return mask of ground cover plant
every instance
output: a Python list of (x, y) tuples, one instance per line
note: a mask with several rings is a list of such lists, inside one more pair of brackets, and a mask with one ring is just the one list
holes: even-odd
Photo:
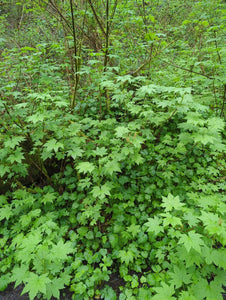
[[(58, 299), (65, 288), (72, 292), (72, 299), (140, 300), (203, 299), (212, 300), (221, 299), (226, 276), (225, 251), (226, 240), (225, 167), (225, 96), (226, 98), (224, 28), (225, 12), (224, 1), (132, 1), (26, 1), (17, 2), (1, 1), (0, 75), (0, 246), (0, 291), (4, 291), (10, 284), (23, 285), (23, 293), (28, 293), (30, 299)], [(117, 287), (112, 282), (112, 278), (119, 278)]]

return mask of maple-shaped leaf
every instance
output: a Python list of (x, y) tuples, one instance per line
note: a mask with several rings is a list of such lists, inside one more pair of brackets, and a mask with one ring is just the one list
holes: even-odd
[[(86, 286), (83, 282), (79, 282), (79, 283), (72, 284), (70, 288), (71, 291), (75, 292), (75, 294), (81, 294), (81, 295), (86, 292), (87, 287)], [(81, 300), (85, 298), (82, 297), (77, 297), (78, 300)]]
[(224, 120), (220, 118), (216, 117), (211, 117), (213, 118), (208, 118), (207, 122), (208, 126), (209, 129), (214, 132), (220, 132), (224, 130), (225, 124)]
[(180, 210), (184, 205), (185, 204), (181, 202), (179, 198), (179, 196), (174, 197), (172, 194), (168, 194), (168, 196), (166, 197), (162, 197), (163, 203), (160, 205), (163, 207), (165, 207), (165, 211), (172, 211), (173, 209)]
[(48, 191), (48, 193), (44, 195), (41, 199), (41, 202), (45, 204), (50, 203), (54, 203), (52, 202), (56, 199), (56, 195), (53, 193), (49, 193)]
[(82, 150), (82, 149), (78, 147), (74, 147), (73, 150), (69, 150), (67, 153), (68, 156), (70, 157), (70, 156), (74, 159), (76, 159), (78, 157), (82, 157), (82, 156), (84, 152), (84, 150)]
[(56, 298), (57, 299), (61, 298), (60, 297), (60, 289), (63, 289), (64, 287), (64, 280), (61, 278), (54, 278), (48, 285), (47, 283), (46, 290), (46, 294), (47, 300), (49, 300), (52, 296)]
[(119, 138), (126, 138), (129, 132), (129, 129), (127, 127), (123, 126), (119, 126), (115, 129), (116, 133), (116, 137)]
[(132, 103), (128, 103), (127, 105), (127, 109), (131, 112), (131, 114), (135, 115), (140, 113), (141, 110), (142, 112), (142, 107), (138, 105), (136, 105)]
[(148, 289), (147, 287), (145, 288), (139, 288), (139, 292), (137, 296), (137, 300), (148, 300), (152, 299), (152, 293), (149, 287)]
[(7, 197), (4, 195), (0, 195), (0, 206), (1, 206), (8, 203), (7, 201)]
[(182, 287), (183, 283), (187, 285), (188, 284), (192, 281), (191, 280), (192, 272), (189, 273), (185, 266), (183, 265), (179, 265), (181, 266), (174, 266), (174, 272), (169, 272), (169, 274), (172, 279), (171, 278), (171, 283), (175, 285), (176, 288)]
[(195, 142), (198, 143), (202, 143), (200, 144), (207, 145), (208, 143), (212, 144), (217, 142), (217, 140), (215, 136), (211, 134), (209, 130), (207, 129), (209, 128), (200, 128), (198, 132), (196, 132), (191, 136), (193, 137)]
[(126, 82), (131, 83), (133, 79), (133, 78), (129, 73), (128, 75), (118, 76), (116, 78), (117, 82), (125, 83)]
[(146, 94), (151, 95), (156, 92), (156, 90), (158, 86), (151, 84), (149, 85), (147, 85), (143, 86), (137, 90), (137, 94), (138, 96), (143, 98), (144, 96), (145, 98)]
[(184, 214), (184, 219), (187, 220), (188, 224), (190, 227), (197, 226), (197, 225), (199, 222), (198, 217), (196, 216), (194, 211), (190, 211)]
[(8, 273), (6, 274), (5, 274), (1, 276), (0, 277), (0, 292), (4, 291), (7, 287), (9, 284), (10, 283), (12, 282), (12, 279), (10, 275), (12, 274)]
[(220, 217), (216, 214), (211, 213), (209, 212), (207, 213), (203, 211), (200, 213), (202, 214), (199, 218), (203, 223), (205, 227), (211, 235), (212, 234), (217, 234), (219, 231), (221, 226), (222, 226), (221, 222), (219, 222)]
[(140, 226), (140, 225), (131, 224), (127, 229), (128, 232), (132, 233), (133, 238), (134, 237), (141, 231)]
[(127, 265), (131, 262), (133, 262), (134, 258), (134, 255), (132, 251), (130, 250), (126, 251), (124, 250), (120, 250), (118, 256), (121, 260), (121, 262), (125, 262), (126, 266)]
[(160, 225), (162, 221), (163, 220), (161, 220), (156, 216), (153, 217), (155, 218), (148, 218), (148, 223), (147, 221), (144, 225), (148, 227), (147, 231), (150, 232), (154, 232), (157, 236), (160, 232), (164, 232), (164, 229), (162, 225)]
[(21, 266), (17, 266), (13, 268), (12, 273), (12, 281), (15, 282), (15, 287), (19, 286), (18, 285), (22, 283), (22, 281), (25, 281), (25, 279), (29, 274), (29, 266), (26, 264), (22, 264)]
[(204, 245), (204, 243), (202, 239), (202, 236), (194, 231), (191, 231), (187, 234), (189, 235), (183, 234), (182, 234), (180, 239), (179, 240), (179, 244), (183, 244), (187, 251), (188, 252), (189, 252), (191, 248), (192, 248), (198, 252), (199, 253), (201, 253), (201, 245)]
[(212, 249), (208, 247), (204, 246), (203, 248), (202, 246), (202, 255), (205, 259), (206, 263), (209, 265), (213, 262), (212, 253)]
[(152, 288), (158, 293), (150, 299), (155, 300), (170, 300), (175, 299), (177, 298), (171, 296), (175, 293), (174, 287), (175, 286), (171, 285), (170, 286), (163, 282), (161, 282), (162, 287), (156, 287)]
[(78, 169), (80, 173), (93, 173), (91, 172), (95, 169), (95, 165), (93, 163), (87, 162), (82, 162), (77, 165), (77, 169)]
[(4, 146), (13, 149), (23, 141), (25, 140), (25, 137), (19, 136), (13, 136), (11, 137), (7, 140), (4, 142)]
[(25, 227), (30, 224), (31, 220), (31, 216), (27, 215), (22, 215), (20, 218), (20, 222), (23, 227)]
[(29, 216), (34, 217), (38, 217), (41, 213), (42, 211), (39, 209), (35, 209), (29, 212)]
[(77, 134), (80, 130), (81, 128), (81, 124), (77, 123), (78, 122), (75, 122), (71, 123), (67, 129), (69, 133), (70, 136), (77, 136)]
[(15, 151), (14, 151), (12, 155), (11, 153), (7, 159), (7, 161), (8, 161), (12, 164), (16, 162), (19, 163), (21, 163), (24, 158), (24, 156), (20, 149), (17, 147)]
[(203, 126), (205, 124), (205, 120), (203, 120), (201, 113), (200, 113), (196, 111), (194, 112), (190, 111), (188, 112), (186, 117), (187, 121), (188, 124), (192, 124), (196, 126), (198, 125)]
[(207, 280), (203, 278), (199, 278), (198, 281), (199, 282), (192, 287), (194, 294), (196, 297), (196, 299), (218, 300), (220, 300), (222, 299), (222, 294), (220, 293), (224, 292), (223, 287), (222, 289), (222, 284), (216, 280), (212, 280), (209, 284)]
[(110, 161), (108, 161), (104, 166), (103, 168), (104, 174), (108, 175), (112, 175), (114, 171), (115, 172), (121, 172), (121, 170), (118, 162), (114, 160)]
[(115, 300), (117, 299), (117, 295), (116, 294), (112, 287), (108, 286), (105, 286), (104, 289), (101, 290), (101, 297), (102, 295), (101, 299), (104, 295), (104, 299), (107, 300)]
[(68, 254), (73, 252), (73, 250), (71, 242), (67, 241), (69, 242), (64, 243), (63, 240), (60, 240), (58, 243), (58, 244), (52, 246), (52, 248), (50, 252), (50, 255), (53, 261), (57, 259), (58, 260), (64, 260), (64, 261), (68, 259)]
[(224, 268), (222, 269), (226, 270), (226, 258), (225, 260), (226, 255), (226, 251), (223, 247), (223, 249), (213, 249), (211, 255), (212, 260), (214, 264), (220, 268)]
[(180, 261), (184, 261), (186, 265), (186, 268), (188, 268), (195, 265), (199, 266), (203, 263), (203, 259), (201, 255), (196, 251), (192, 248), (191, 248), (189, 252), (188, 252), (184, 246), (177, 245), (177, 256), (180, 257)]
[(26, 283), (22, 293), (23, 294), (28, 292), (29, 294), (29, 298), (32, 300), (35, 298), (35, 297), (39, 292), (44, 294), (45, 296), (46, 292), (46, 285), (52, 281), (49, 279), (47, 274), (38, 275), (34, 273), (30, 272), (29, 271), (29, 275), (26, 278)]
[(103, 199), (107, 197), (105, 196), (110, 196), (110, 187), (106, 182), (104, 185), (99, 187), (100, 186), (96, 186), (92, 189), (92, 193), (95, 198), (98, 198), (102, 200)]
[(63, 149), (64, 147), (64, 145), (56, 140), (57, 139), (52, 139), (48, 141), (45, 144), (45, 145), (47, 152), (49, 152), (53, 151), (57, 153), (57, 152), (59, 148)]
[(163, 222), (164, 227), (170, 225), (172, 225), (174, 227), (180, 225), (178, 226), (182, 226), (182, 223), (180, 218), (172, 215), (171, 213), (163, 213), (160, 215), (164, 217)]
[(34, 124), (43, 122), (45, 118), (45, 115), (42, 113), (36, 112), (38, 113), (32, 114), (33, 115), (27, 117), (27, 121), (30, 122), (34, 123)]
[(10, 168), (7, 166), (1, 165), (0, 168), (0, 177), (3, 177), (6, 173), (10, 173)]
[(97, 147), (96, 149), (92, 151), (93, 155), (96, 156), (100, 156), (101, 157), (107, 154), (107, 149), (104, 147), (100, 147), (102, 148)]
[(4, 219), (7, 219), (8, 220), (13, 214), (12, 208), (10, 206), (6, 206), (0, 209), (0, 221)]
[(37, 247), (37, 246), (42, 240), (42, 234), (40, 230), (36, 229), (36, 231), (34, 232), (29, 233), (26, 237), (20, 238), (17, 242), (18, 247), (18, 251), (15, 252), (15, 256), (17, 260), (22, 262), (27, 262), (32, 259), (32, 255), (35, 251)]
[(189, 292), (187, 291), (182, 291), (178, 299), (179, 300), (197, 300), (197, 298)]

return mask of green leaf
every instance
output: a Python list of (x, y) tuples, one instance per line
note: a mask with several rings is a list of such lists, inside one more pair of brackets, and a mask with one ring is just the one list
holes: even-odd
[(118, 256), (121, 260), (121, 262), (125, 262), (126, 266), (127, 265), (131, 262), (133, 262), (134, 258), (134, 255), (132, 251), (130, 250), (126, 251), (124, 250), (120, 250)]
[(140, 225), (131, 224), (127, 229), (128, 232), (132, 233), (132, 236), (135, 237), (141, 230)]
[(116, 137), (119, 138), (126, 138), (129, 132), (129, 129), (127, 127), (123, 126), (119, 126), (115, 129), (116, 133)]
[(209, 129), (213, 132), (220, 132), (224, 130), (225, 124), (224, 120), (216, 117), (212, 117), (207, 120), (207, 122)]
[(188, 212), (184, 214), (184, 219), (187, 220), (190, 227), (197, 226), (197, 225), (199, 222), (198, 217), (196, 216), (194, 211), (188, 211)]
[(0, 209), (0, 221), (4, 219), (8, 219), (7, 220), (13, 215), (13, 211), (11, 207), (10, 206), (6, 206)]
[(41, 231), (37, 229), (36, 231), (33, 231), (30, 233), (25, 237), (24, 237), (17, 242), (18, 246), (18, 248), (15, 254), (15, 256), (17, 260), (22, 262), (22, 263), (32, 259), (32, 255), (30, 254), (33, 254), (37, 248), (37, 246), (42, 240), (42, 235)]
[(49, 203), (53, 203), (56, 198), (56, 195), (53, 193), (48, 193), (50, 192), (46, 193), (41, 199), (41, 202), (45, 204)]
[(209, 283), (208, 282), (206, 279), (200, 278), (199, 279), (197, 284), (193, 286), (194, 295), (196, 296), (196, 299), (218, 300), (222, 300), (222, 294), (220, 293), (224, 292), (223, 287), (222, 289), (222, 284), (216, 280), (214, 280)]
[(169, 272), (170, 277), (172, 278), (170, 282), (174, 285), (175, 285), (176, 288), (180, 288), (183, 284), (183, 283), (187, 285), (188, 284), (191, 282), (192, 272), (193, 271), (187, 272), (190, 271), (186, 269), (184, 265), (179, 265), (181, 266), (174, 266), (174, 272)]
[(70, 156), (74, 159), (79, 158), (77, 157), (82, 157), (82, 156), (84, 152), (85, 151), (80, 148), (76, 147), (74, 147), (73, 150), (69, 150), (67, 153), (67, 156), (71, 157)]
[(222, 249), (213, 249), (211, 254), (211, 258), (213, 263), (220, 268), (224, 268), (222, 269), (226, 270), (226, 259), (225, 261), (226, 253), (226, 249), (222, 247)]
[(0, 292), (5, 290), (9, 284), (10, 283), (12, 282), (12, 279), (9, 273), (7, 274), (5, 274), (0, 277)]
[(27, 215), (22, 215), (20, 218), (21, 225), (24, 227), (30, 224), (31, 220), (31, 216)]
[(152, 299), (152, 291), (151, 293), (150, 288), (139, 288), (138, 298), (136, 299), (141, 300), (148, 300)]
[(157, 88), (157, 86), (152, 84), (144, 86), (143, 86), (137, 91), (137, 95), (142, 98), (146, 96), (146, 94), (151, 95), (156, 92)]
[(174, 287), (175, 286), (171, 285), (170, 286), (163, 282), (161, 282), (162, 287), (153, 287), (153, 289), (158, 293), (150, 299), (155, 300), (170, 300), (175, 299), (177, 298), (171, 296), (175, 293)]
[(13, 136), (15, 137), (10, 137), (9, 139), (4, 142), (5, 147), (9, 147), (9, 148), (13, 149), (23, 141), (25, 140), (25, 137), (19, 136)]
[(52, 139), (48, 141), (47, 141), (44, 146), (45, 146), (45, 147), (48, 153), (49, 152), (54, 151), (56, 153), (59, 151), (57, 150), (61, 148), (62, 150), (64, 147), (65, 146), (61, 143), (59, 141), (58, 143), (56, 139)]
[(34, 114), (28, 117), (27, 116), (27, 121), (30, 122), (34, 123), (34, 124), (43, 122), (45, 118), (45, 115), (41, 113), (38, 112)]
[(57, 299), (60, 299), (60, 290), (64, 288), (64, 283), (65, 283), (63, 279), (61, 278), (54, 278), (48, 285), (47, 283), (46, 290), (46, 296), (48, 300), (53, 296), (54, 297)]
[(10, 168), (8, 166), (0, 165), (0, 177), (3, 177), (6, 173), (10, 173)]
[(96, 156), (100, 156), (101, 157), (107, 154), (107, 149), (103, 147), (97, 147), (96, 149), (92, 151), (93, 155)]
[(203, 211), (202, 210), (201, 215), (199, 218), (203, 223), (206, 229), (211, 235), (218, 234), (222, 226), (220, 221), (220, 217), (216, 214), (214, 214), (210, 212), (206, 213), (207, 212)]
[(160, 215), (164, 217), (163, 221), (163, 225), (164, 227), (170, 225), (172, 225), (172, 227), (178, 226), (182, 226), (182, 223), (180, 218), (175, 216), (171, 215), (171, 213), (163, 213)]
[(148, 223), (147, 221), (144, 225), (148, 227), (147, 231), (150, 232), (154, 232), (157, 236), (160, 232), (164, 232), (164, 229), (162, 225), (160, 225), (162, 221), (163, 220), (161, 220), (156, 216), (153, 217), (155, 218), (148, 218)]
[(24, 281), (25, 281), (26, 278), (29, 274), (29, 266), (27, 264), (23, 264), (19, 267), (17, 267), (17, 266), (13, 268), (12, 273), (12, 279), (15, 283), (15, 287), (16, 287)]
[(12, 155), (11, 153), (7, 159), (11, 164), (16, 163), (14, 162), (21, 163), (24, 158), (24, 156), (20, 149), (18, 147), (14, 152)]
[(53, 261), (57, 259), (58, 260), (62, 260), (66, 261), (68, 258), (68, 254), (73, 252), (73, 250), (71, 242), (67, 241), (69, 242), (64, 243), (63, 240), (60, 240), (58, 243), (58, 244), (52, 246), (52, 249), (50, 251), (50, 257), (51, 257)]
[(95, 165), (93, 163), (87, 162), (82, 162), (77, 165), (77, 169), (78, 169), (80, 173), (93, 173), (91, 172), (95, 169)]
[(201, 249), (200, 246), (203, 245), (204, 245), (204, 243), (202, 239), (202, 236), (194, 231), (191, 231), (187, 234), (189, 235), (183, 234), (182, 234), (180, 239), (179, 240), (179, 244), (183, 244), (188, 252), (189, 252), (191, 248), (192, 248), (198, 252), (199, 253), (201, 253)]
[(182, 291), (178, 299), (181, 300), (197, 300), (197, 298), (187, 291)]
[(8, 204), (7, 200), (7, 196), (3, 195), (0, 195), (0, 206), (5, 205), (3, 204)]
[(38, 293), (40, 292), (44, 294), (45, 296), (46, 292), (46, 285), (52, 281), (49, 279), (47, 274), (38, 275), (30, 272), (28, 277), (26, 278), (26, 282), (25, 287), (22, 292), (22, 294), (28, 292), (29, 294), (30, 299), (33, 300)]
[[(71, 287), (71, 291), (75, 292), (75, 294), (81, 294), (85, 293), (87, 288), (86, 289), (86, 285), (82, 282), (78, 282), (80, 283), (73, 284)], [(84, 299), (84, 297), (80, 298), (83, 299)]]
[(103, 186), (99, 187), (100, 186), (96, 186), (92, 189), (92, 193), (95, 198), (98, 198), (102, 200), (103, 199), (107, 197), (105, 196), (109, 196), (111, 195), (110, 192), (111, 187), (110, 187), (108, 183), (105, 183)]
[(194, 139), (194, 140), (196, 143), (200, 143), (204, 145), (207, 145), (208, 143), (213, 144), (217, 141), (216, 137), (210, 134), (209, 129), (207, 128), (202, 128), (197, 132), (196, 132), (192, 135)]
[(108, 286), (104, 286), (106, 287), (102, 290), (101, 291), (101, 296), (104, 296), (104, 299), (107, 300), (116, 300), (117, 298), (117, 296), (115, 292), (112, 287)]
[(121, 172), (120, 166), (118, 162), (114, 160), (107, 162), (104, 166), (103, 168), (104, 174), (112, 176), (113, 172)]
[(163, 207), (165, 207), (165, 211), (172, 211), (173, 209), (180, 210), (181, 210), (181, 209), (184, 205), (184, 203), (181, 203), (179, 197), (179, 196), (174, 197), (172, 194), (170, 194), (166, 197), (162, 197), (163, 203), (160, 205)]

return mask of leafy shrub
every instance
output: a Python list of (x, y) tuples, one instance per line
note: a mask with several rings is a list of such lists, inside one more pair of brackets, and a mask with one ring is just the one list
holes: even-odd
[[(1, 241), (2, 255), (1, 259), (2, 289), (11, 281), (25, 284), (24, 292), (28, 291), (31, 299), (41, 292), (48, 300), (52, 295), (59, 299), (59, 290), (67, 286), (84, 300), (99, 294), (116, 296), (111, 288), (100, 290), (112, 273), (119, 273), (126, 283), (120, 294), (120, 299), (134, 298), (175, 299), (214, 297), (220, 298), (225, 266), (223, 258), (225, 239), (225, 205), (223, 201), (223, 183), (221, 179), (225, 165), (222, 154), (225, 149), (220, 133), (224, 126), (222, 120), (209, 114), (208, 107), (193, 101), (189, 89), (167, 87), (150, 84), (146, 78), (116, 77), (111, 81), (107, 75), (101, 86), (108, 89), (112, 99), (112, 114), (99, 121), (95, 116), (72, 114), (62, 107), (54, 106), (55, 98), (50, 96), (47, 102), (41, 94), (33, 95), (40, 104), (33, 107), (32, 115), (26, 108), (23, 112), (23, 127), (15, 122), (13, 116), (20, 115), (21, 104), (15, 105), (12, 114), (8, 111), (8, 123), (3, 132), (4, 142), (1, 151), (1, 173), (5, 180), (11, 181), (14, 189), (1, 196)], [(19, 181), (33, 172), (35, 166), (39, 171), (45, 186), (25, 186)], [(127, 83), (133, 84), (142, 82), (142, 86), (135, 91), (128, 90)], [(52, 172), (55, 163), (58, 167)], [(29, 141), (31, 147), (25, 148)]]
[[(217, 60), (222, 53), (217, 47), (205, 58), (211, 61), (212, 66), (205, 65), (205, 74), (197, 74), (197, 69), (192, 69), (190, 78), (183, 81), (186, 61), (202, 34), (208, 37), (208, 29), (212, 35), (213, 25), (195, 21), (197, 34), (194, 38), (190, 35), (189, 46), (182, 41), (180, 34), (186, 37), (191, 22), (179, 23), (184, 20), (183, 15), (174, 20), (170, 14), (175, 7), (180, 7), (180, 1), (174, 1), (168, 13), (167, 6), (157, 4), (150, 15), (142, 15), (138, 5), (134, 12), (128, 0), (125, 13), (133, 17), (139, 37), (139, 46), (131, 58), (119, 44), (111, 58), (121, 62), (119, 67), (103, 65), (103, 53), (85, 49), (89, 53), (84, 64), (77, 70), (80, 80), (76, 90), (75, 105), (71, 105), (72, 69), (66, 48), (59, 42), (39, 44), (2, 50), (0, 66), (1, 75), (0, 124), (0, 223), (0, 290), (2, 291), (11, 283), (24, 285), (23, 293), (28, 292), (31, 300), (37, 296), (44, 299), (59, 298), (61, 290), (68, 287), (73, 294), (73, 299), (181, 299), (221, 299), (222, 285), (226, 285), (225, 278), (225, 213), (225, 153), (223, 109), (221, 92), (223, 88), (223, 62), (217, 69)], [(169, 48), (176, 35), (181, 39), (176, 45), (183, 54), (176, 61), (182, 68), (175, 74), (172, 68), (161, 70), (161, 58), (165, 64), (164, 48), (173, 59), (175, 48)], [(161, 32), (164, 22), (171, 26), (165, 35), (147, 34), (145, 26), (141, 25), (145, 21), (152, 23), (157, 33)], [(152, 51), (148, 60), (137, 69), (136, 63), (131, 63), (140, 51), (139, 64), (145, 59), (148, 46), (152, 44)], [(122, 278), (117, 290), (112, 287), (112, 277)], [(115, 33), (120, 33), (120, 26), (129, 27), (126, 21), (114, 26)], [(158, 24), (158, 9), (163, 12), (164, 20)], [(172, 23), (179, 28), (172, 37)], [(146, 73), (145, 69), (152, 59), (154, 63)], [(125, 44), (132, 48), (132, 43), (128, 36)], [(141, 37), (146, 39), (147, 44), (140, 42)], [(214, 85), (213, 91), (208, 87), (209, 83)], [(208, 51), (201, 45), (199, 51)], [(128, 73), (131, 66), (137, 70)], [(122, 10), (115, 17), (120, 19)], [(191, 15), (196, 12), (189, 7)], [(137, 19), (135, 11), (141, 13)], [(153, 71), (153, 78), (147, 73)], [(132, 29), (129, 35), (135, 34)]]

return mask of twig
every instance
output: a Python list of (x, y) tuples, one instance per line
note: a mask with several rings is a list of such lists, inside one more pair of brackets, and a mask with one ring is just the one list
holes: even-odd
[(94, 16), (101, 30), (104, 35), (105, 37), (106, 35), (106, 33), (102, 24), (101, 23), (101, 22), (98, 16), (92, 3), (92, 0), (88, 0), (89, 3), (92, 10), (94, 14)]

